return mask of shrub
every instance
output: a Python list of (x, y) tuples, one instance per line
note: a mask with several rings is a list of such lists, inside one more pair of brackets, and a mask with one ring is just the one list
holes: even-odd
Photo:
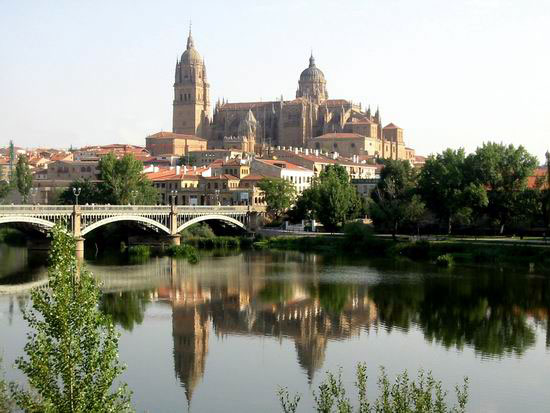
[(445, 254), (438, 256), (436, 260), (436, 264), (441, 267), (450, 267), (454, 265), (454, 259), (452, 255), (450, 254)]
[(356, 245), (363, 244), (373, 238), (373, 229), (369, 226), (361, 222), (350, 222), (345, 225), (343, 229), (345, 236), (346, 241), (348, 245)]
[(214, 238), (215, 234), (209, 225), (205, 223), (197, 223), (187, 228), (181, 232), (182, 237), (187, 238)]
[(8, 386), (4, 376), (4, 373), (1, 366), (2, 362), (2, 358), (0, 357), (0, 413), (8, 412), (12, 411), (13, 404), (8, 392)]
[(191, 263), (197, 263), (199, 260), (199, 255), (197, 250), (193, 246), (186, 244), (180, 245), (172, 245), (166, 249), (166, 254), (169, 256), (179, 258), (185, 258)]
[(140, 258), (145, 259), (150, 257), (151, 253), (151, 248), (147, 245), (133, 245), (128, 248), (128, 253), (131, 258)]
[(0, 242), (2, 242), (12, 246), (26, 246), (27, 239), (24, 234), (17, 230), (10, 228), (5, 228), (0, 231)]
[[(420, 412), (465, 413), (468, 399), (468, 379), (465, 378), (462, 388), (455, 386), (457, 405), (449, 406), (446, 400), (447, 392), (443, 390), (441, 382), (434, 379), (431, 372), (424, 373), (421, 369), (415, 380), (411, 380), (406, 371), (397, 376), (393, 384), (389, 380), (384, 368), (382, 368), (378, 379), (379, 396), (371, 403), (367, 399), (367, 377), (366, 366), (363, 362), (357, 365), (355, 386), (358, 394), (355, 411), (362, 413), (399, 413)], [(335, 374), (328, 372), (325, 380), (320, 384), (317, 392), (313, 392), (315, 405), (314, 410), (325, 413), (354, 411), (352, 403), (346, 392), (342, 379), (342, 370)], [(278, 395), (282, 409), (286, 413), (292, 413), (296, 412), (301, 395), (290, 396), (287, 388), (279, 388)]]

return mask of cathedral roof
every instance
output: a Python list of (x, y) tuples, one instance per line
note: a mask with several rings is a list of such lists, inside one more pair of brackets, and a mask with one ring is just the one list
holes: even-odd
[(383, 128), (384, 129), (401, 129), (398, 126), (392, 123), (390, 123)]
[(193, 135), (181, 134), (170, 132), (161, 131), (152, 135), (147, 136), (147, 138), (164, 138), (185, 139), (191, 139), (201, 141), (206, 141), (206, 139)]
[(365, 136), (355, 133), (328, 133), (323, 135), (312, 138), (315, 139), (341, 139), (360, 138), (364, 138)]
[(322, 71), (316, 67), (315, 62), (313, 55), (311, 55), (309, 61), (309, 67), (302, 71), (300, 78), (300, 82), (325, 82), (325, 78)]
[(181, 58), (181, 62), (185, 64), (203, 64), (203, 60), (199, 53), (195, 48), (193, 38), (192, 38), (191, 29), (189, 32), (186, 51), (182, 54)]

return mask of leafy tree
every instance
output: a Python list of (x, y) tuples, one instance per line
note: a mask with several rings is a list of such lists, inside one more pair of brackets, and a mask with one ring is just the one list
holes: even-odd
[(357, 218), (364, 210), (364, 204), (362, 198), (357, 192), (354, 186), (349, 182), (349, 178), (345, 169), (339, 165), (330, 165), (321, 173), (317, 182), (314, 182), (314, 191), (316, 191), (316, 201), (315, 208), (316, 216), (325, 227), (329, 230), (334, 230), (340, 225), (345, 224), (349, 219)]
[(11, 187), (9, 183), (5, 181), (0, 181), (0, 200), (4, 199), (9, 193), (11, 189)]
[(128, 331), (132, 331), (135, 325), (139, 325), (143, 322), (145, 310), (149, 302), (150, 291), (131, 291), (127, 292), (102, 294), (100, 301), (100, 308), (103, 313), (110, 316), (112, 320), (123, 328)]
[(9, 179), (10, 184), (12, 184), (14, 180), (14, 164), (16, 163), (16, 159), (15, 148), (12, 140), (10, 140), (9, 145)]
[(71, 205), (75, 203), (75, 196), (73, 190), (74, 189), (80, 188), (79, 203), (82, 204), (103, 203), (103, 195), (100, 190), (97, 184), (93, 183), (86, 179), (87, 180), (77, 180), (71, 183), (69, 187), (62, 192), (59, 196), (57, 203), (65, 205)]
[(8, 387), (7, 383), (4, 376), (4, 372), (2, 368), (2, 359), (0, 355), (0, 413), (7, 413), (12, 411), (12, 401), (9, 394)]
[(27, 376), (30, 390), (14, 385), (12, 389), (15, 401), (22, 410), (30, 412), (120, 412), (130, 410), (130, 398), (125, 384), (113, 390), (114, 382), (124, 369), (118, 361), (118, 335), (110, 318), (102, 314), (98, 307), (100, 292), (93, 276), (88, 271), (80, 270), (75, 255), (75, 241), (60, 227), (54, 227), (49, 270), (49, 289), (32, 291), (33, 309), (24, 311), (24, 317), (32, 331), (25, 346), (26, 357), (18, 358), (15, 365)]
[(32, 176), (26, 155), (20, 155), (17, 161), (15, 176), (16, 184), (18, 191), (21, 195), (23, 200), (23, 203), (27, 203), (28, 196), (30, 192), (32, 185)]
[(296, 197), (296, 191), (295, 187), (291, 182), (281, 179), (264, 178), (258, 183), (258, 187), (264, 192), (264, 196), (267, 206), (267, 210), (274, 219), (278, 219), (283, 213), (291, 207)]
[(393, 237), (395, 240), (398, 229), (404, 222), (415, 222), (421, 217), (425, 210), (425, 205), (421, 200), (420, 196), (415, 193), (416, 189), (416, 173), (408, 161), (388, 160), (381, 174), (380, 180), (372, 194), (369, 210), (375, 225), (390, 228)]
[(452, 223), (459, 219), (469, 221), (474, 209), (488, 206), (488, 201), (486, 191), (482, 185), (472, 182), (470, 173), (466, 170), (465, 155), (464, 149), (455, 150), (447, 149), (442, 153), (428, 158), (421, 171), (418, 182), (418, 188), (423, 200), (428, 208), (440, 219), (447, 223), (449, 235), (452, 229)]
[(116, 158), (114, 154), (110, 153), (101, 159), (99, 163), (100, 175), (101, 182), (99, 185), (99, 190), (102, 196), (102, 200), (107, 203), (116, 204), (129, 204), (130, 202), (138, 204), (155, 204), (158, 198), (158, 194), (152, 184), (143, 173), (143, 164), (132, 155), (128, 154), (119, 159)]
[(365, 215), (366, 208), (365, 201), (358, 193), (356, 189), (349, 181), (349, 177), (345, 169), (339, 165), (330, 165), (321, 173), (318, 179), (315, 179), (311, 187), (305, 190), (297, 200), (295, 205), (289, 214), (292, 220), (296, 222), (302, 219), (309, 219), (316, 218), (329, 230), (335, 230), (339, 225), (343, 225), (349, 220)]
[(527, 180), (532, 174), (537, 165), (537, 159), (526, 151), (522, 145), (516, 148), (512, 145), (506, 145), (489, 142), (477, 149), (475, 153), (469, 156), (468, 162), (473, 174), (473, 178), (477, 183), (487, 188), (489, 201), (486, 210), (489, 217), (500, 226), (500, 232), (503, 233), (505, 225), (509, 224), (513, 218), (519, 211), (521, 206), (520, 202), (523, 190), (527, 188)]
[(195, 155), (191, 155), (189, 154), (187, 155), (182, 155), (178, 160), (178, 165), (183, 166), (197, 166), (198, 161)]

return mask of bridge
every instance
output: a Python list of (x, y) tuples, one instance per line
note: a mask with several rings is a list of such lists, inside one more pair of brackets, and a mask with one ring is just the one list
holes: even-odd
[(54, 205), (0, 205), (0, 224), (19, 223), (30, 224), (42, 230), (48, 231), (58, 223), (71, 232), (77, 242), (77, 252), (80, 256), (84, 249), (84, 236), (99, 227), (115, 222), (126, 221), (137, 222), (157, 232), (165, 234), (170, 237), (172, 244), (179, 245), (180, 241), (180, 232), (191, 225), (204, 221), (215, 220), (226, 222), (246, 230), (255, 230), (260, 224), (265, 208), (249, 206), (208, 206), (120, 205), (76, 205), (72, 206)]

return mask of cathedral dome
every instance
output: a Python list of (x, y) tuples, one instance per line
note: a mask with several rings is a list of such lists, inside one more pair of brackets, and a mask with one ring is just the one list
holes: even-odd
[(190, 31), (187, 42), (187, 47), (186, 51), (182, 54), (181, 58), (181, 62), (185, 64), (202, 64), (203, 60), (199, 52), (195, 49), (193, 39)]
[(315, 62), (313, 55), (311, 55), (310, 60), (309, 67), (302, 72), (300, 76), (300, 82), (325, 82), (325, 78), (322, 71), (316, 67)]

